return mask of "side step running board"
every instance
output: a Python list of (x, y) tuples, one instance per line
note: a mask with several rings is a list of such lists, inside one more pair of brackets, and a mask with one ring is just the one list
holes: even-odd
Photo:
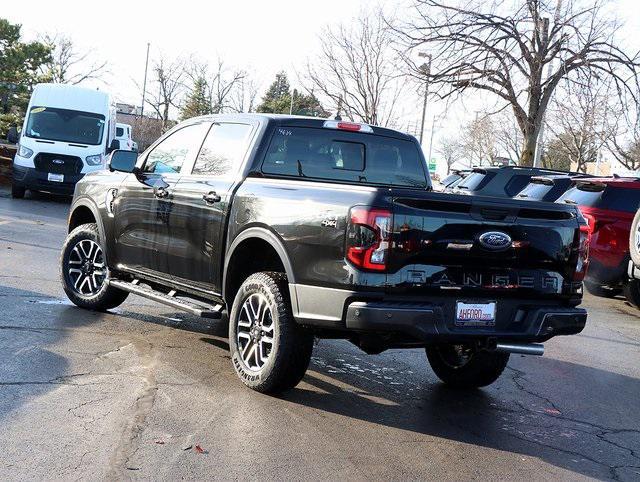
[(221, 319), (223, 306), (219, 304), (208, 304), (198, 301), (175, 297), (176, 292), (172, 291), (166, 294), (148, 287), (140, 285), (137, 279), (131, 282), (116, 279), (112, 279), (108, 283), (114, 287), (128, 292), (193, 314), (200, 317), (215, 319)]

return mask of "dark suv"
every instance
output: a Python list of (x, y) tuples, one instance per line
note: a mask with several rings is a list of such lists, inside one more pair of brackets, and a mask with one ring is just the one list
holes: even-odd
[(640, 179), (632, 178), (606, 177), (608, 178), (593, 178), (577, 181), (576, 186), (569, 190), (558, 199), (557, 203), (568, 203), (578, 205), (589, 226), (590, 238), (590, 264), (585, 282), (585, 286), (589, 292), (597, 296), (612, 297), (625, 290), (628, 298), (636, 295), (629, 290), (638, 290), (637, 283), (629, 284), (627, 273), (630, 257), (629, 242), (632, 220), (640, 205)]
[(460, 387), (480, 387), (494, 382), (505, 368), (510, 353), (543, 354), (542, 343), (555, 336), (579, 333), (586, 323), (586, 312), (579, 306), (587, 260), (585, 225), (575, 206), (433, 192), (421, 148), (415, 138), (393, 130), (351, 122), (274, 115), (224, 115), (195, 118), (178, 125), (140, 155), (116, 150), (109, 159), (108, 170), (87, 175), (77, 184), (61, 259), (63, 289), (75, 305), (103, 311), (121, 304), (130, 292), (204, 317), (219, 318), (228, 314), (231, 361), (241, 381), (257, 391), (274, 392), (295, 386), (305, 374), (316, 337), (348, 339), (370, 355), (392, 348), (424, 348), (435, 373), (445, 382)]
[(554, 174), (532, 177), (528, 185), (514, 197), (521, 199), (549, 202), (554, 202), (569, 189), (573, 186), (576, 180), (592, 177), (586, 174), (564, 173), (566, 174)]
[(451, 191), (456, 193), (502, 197), (514, 197), (524, 189), (529, 183), (532, 177), (559, 174), (568, 174), (564, 172), (539, 168), (510, 166), (500, 167), (474, 168), (470, 174), (463, 180), (456, 185)]

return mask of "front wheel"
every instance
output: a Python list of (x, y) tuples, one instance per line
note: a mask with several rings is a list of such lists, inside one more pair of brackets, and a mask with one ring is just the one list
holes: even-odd
[(14, 183), (12, 183), (11, 194), (12, 198), (16, 199), (20, 199), (24, 198), (26, 192), (26, 188), (23, 186), (18, 185)]
[(267, 393), (276, 393), (295, 387), (303, 377), (309, 364), (313, 347), (313, 336), (312, 332), (297, 324), (293, 317), (289, 298), (287, 279), (283, 273), (269, 272), (261, 272), (249, 276), (241, 286), (237, 293), (231, 310), (229, 328), (229, 341), (232, 362), (237, 374), (244, 384), (256, 391)]
[(501, 352), (480, 350), (467, 345), (451, 345), (447, 344), (430, 346), (426, 348), (427, 358), (434, 372), (444, 383), (457, 388), (475, 388), (490, 385), (498, 379), (506, 367), (510, 354)]
[(109, 271), (106, 265), (104, 254), (97, 227), (95, 223), (78, 226), (68, 235), (63, 247), (61, 255), (61, 278), (64, 290), (70, 300), (79, 307), (98, 311), (102, 311), (116, 307), (123, 303), (128, 296), (128, 292), (120, 290), (109, 285)]

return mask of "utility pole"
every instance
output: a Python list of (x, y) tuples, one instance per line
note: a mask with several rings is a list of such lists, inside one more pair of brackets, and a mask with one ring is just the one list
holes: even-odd
[[(544, 140), (545, 120), (545, 115), (542, 116), (540, 131), (537, 138), (535, 154), (534, 155), (534, 167), (540, 167), (541, 159), (542, 148), (542, 144)], [(556, 9), (554, 17), (554, 23), (557, 24), (560, 20), (562, 5), (563, 0), (557, 0)], [(549, 28), (548, 19), (543, 19), (546, 20), (545, 25), (545, 30), (544, 34), (547, 41), (548, 41), (548, 36)], [(548, 72), (547, 76), (548, 78), (552, 75), (553, 71), (553, 62), (550, 62), (548, 66)]]
[(148, 41), (147, 46), (146, 57), (145, 66), (142, 97), (142, 102), (140, 114), (141, 118), (143, 116), (146, 97), (146, 88), (147, 78), (148, 66), (149, 56), (150, 44)]
[(425, 83), (424, 92), (423, 107), (420, 128), (419, 141), (422, 146), (423, 139), (425, 119), (426, 116), (427, 102), (429, 90), (429, 78), (431, 67), (431, 55), (421, 51), (418, 55), (422, 57), (428, 58), (427, 62), (423, 63), (420, 67), (425, 76)]
[(295, 89), (293, 89), (291, 94), (290, 105), (290, 110), (289, 114), (292, 115), (293, 113), (293, 106), (295, 93)]

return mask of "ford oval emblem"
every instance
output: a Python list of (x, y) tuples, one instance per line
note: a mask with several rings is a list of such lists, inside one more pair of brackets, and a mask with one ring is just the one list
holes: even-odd
[(497, 231), (490, 231), (482, 234), (478, 239), (480, 244), (485, 248), (489, 250), (496, 251), (500, 251), (505, 250), (511, 247), (512, 241), (511, 237), (507, 234), (503, 232)]
[(64, 160), (58, 159), (54, 159), (53, 158), (52, 163), (59, 165), (63, 165), (64, 164)]

